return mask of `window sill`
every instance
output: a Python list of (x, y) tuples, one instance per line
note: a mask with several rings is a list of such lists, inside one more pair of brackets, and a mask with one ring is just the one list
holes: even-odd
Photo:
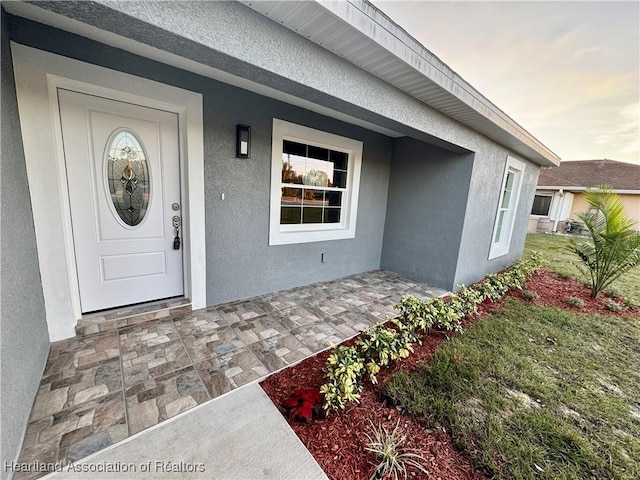
[(351, 239), (355, 238), (355, 229), (341, 228), (333, 228), (333, 229), (311, 230), (279, 230), (270, 232), (269, 245), (284, 245), (300, 243), (306, 243), (326, 241), (336, 240)]
[(490, 260), (503, 256), (507, 255), (510, 247), (506, 247), (502, 246), (503, 247), (495, 247), (491, 249), (489, 253), (488, 260)]

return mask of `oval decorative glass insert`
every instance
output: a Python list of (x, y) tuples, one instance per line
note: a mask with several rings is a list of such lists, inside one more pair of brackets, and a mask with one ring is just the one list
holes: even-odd
[(145, 152), (138, 138), (131, 131), (121, 131), (112, 137), (107, 150), (107, 181), (113, 204), (118, 215), (123, 222), (130, 226), (136, 226), (142, 221), (146, 213), (150, 197), (150, 188), (148, 164)]

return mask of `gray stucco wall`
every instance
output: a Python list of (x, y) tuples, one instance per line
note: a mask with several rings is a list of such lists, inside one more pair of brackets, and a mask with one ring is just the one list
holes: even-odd
[(467, 199), (473, 166), (473, 154), (458, 154), (409, 138), (394, 139), (394, 144), (382, 257), (381, 267), (447, 290), (453, 289)]
[[(159, 49), (236, 75), (393, 130), (414, 138), (448, 148), (453, 145), (475, 153), (473, 173), (454, 284), (469, 283), (478, 279), (486, 272), (500, 270), (520, 254), (523, 238), (518, 228), (527, 221), (519, 214), (516, 220), (516, 232), (509, 254), (491, 261), (487, 260), (503, 168), (508, 154), (521, 157), (389, 84), (243, 5), (233, 2), (120, 2), (102, 1), (98, 3), (53, 2), (37, 3), (43, 8)], [(526, 201), (534, 192), (527, 187), (538, 169), (534, 163), (528, 162), (520, 208), (524, 208)], [(68, 48), (81, 50), (83, 43)], [(236, 35), (237, 31), (245, 32), (241, 39)], [(50, 44), (44, 48), (58, 48)]]
[[(391, 138), (207, 78), (180, 70), (49, 27), (12, 16), (12, 39), (17, 42), (201, 93), (204, 98), (204, 138), (207, 270), (207, 301), (210, 305), (379, 268), (383, 237), (390, 163), (392, 151)], [(356, 239), (277, 246), (268, 246), (272, 121), (274, 117), (363, 141), (364, 145)], [(247, 160), (235, 159), (235, 126), (238, 122), (252, 126), (252, 158)], [(321, 263), (321, 253), (325, 253), (326, 263)], [(224, 192), (225, 200), (219, 198)]]
[[(527, 223), (531, 211), (539, 170), (539, 166), (518, 156), (498, 145), (494, 144), (487, 146), (487, 152), (480, 156), (476, 154), (466, 211), (465, 221), (462, 233), (455, 281), (456, 285), (464, 284), (468, 285), (478, 280), (488, 273), (500, 271), (521, 256), (526, 238)], [(503, 256), (488, 260), (495, 219), (500, 195), (500, 190), (508, 154), (526, 163), (509, 252)]]
[(9, 473), (4, 470), (5, 463), (16, 460), (31, 409), (49, 351), (49, 343), (36, 247), (29, 192), (20, 131), (12, 66), (8, 44), (5, 13), (2, 9), (1, 70), (1, 108), (2, 112), (0, 172), (1, 218), (0, 288), (1, 344), (0, 350), (2, 383), (0, 416), (1, 420), (1, 478), (10, 478)]
[[(205, 189), (207, 218), (207, 301), (211, 304), (283, 289), (379, 268), (383, 235), (391, 154), (391, 141), (387, 137), (327, 118), (231, 87), (216, 85), (215, 95), (205, 95), (205, 125), (215, 125), (215, 131), (205, 137), (206, 165)], [(356, 232), (356, 239), (273, 246), (268, 246), (272, 121), (274, 117), (363, 141), (363, 158)], [(252, 158), (248, 160), (234, 159), (236, 122), (252, 125)], [(325, 263), (321, 263), (321, 253), (325, 253)], [(220, 193), (225, 193), (225, 201), (220, 200)]]

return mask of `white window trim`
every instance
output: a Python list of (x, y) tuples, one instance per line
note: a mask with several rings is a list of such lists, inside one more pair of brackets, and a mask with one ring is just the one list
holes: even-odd
[(552, 192), (537, 192), (533, 195), (535, 196), (544, 196), (551, 197), (551, 200), (552, 199), (550, 204), (548, 213), (545, 215), (540, 215), (531, 213), (530, 216), (533, 218), (549, 218), (552, 210), (555, 199), (554, 193)]
[[(302, 126), (274, 118), (273, 123), (271, 179), (270, 221), (269, 245), (279, 245), (355, 238), (363, 143), (356, 140)], [(341, 223), (337, 224), (324, 224), (280, 225), (282, 158), (283, 140), (289, 140), (349, 152), (349, 161), (346, 191), (344, 196)]]
[[(496, 212), (493, 231), (491, 239), (491, 245), (488, 259), (490, 260), (505, 255), (509, 252), (515, 221), (516, 213), (518, 209), (523, 176), (525, 168), (525, 163), (508, 155), (501, 185)], [(507, 178), (509, 171), (515, 174), (514, 182), (510, 202), (504, 222), (502, 226), (503, 238), (498, 242), (495, 241), (498, 225), (500, 206), (502, 203)], [(506, 230), (506, 236), (503, 235)]]

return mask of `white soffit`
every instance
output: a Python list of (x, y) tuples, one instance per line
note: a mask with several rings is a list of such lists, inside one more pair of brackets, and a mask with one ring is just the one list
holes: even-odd
[(475, 89), (373, 5), (364, 0), (341, 0), (292, 2), (243, 0), (245, 5), (290, 29), (440, 111), (478, 132), (542, 165), (558, 166), (560, 158)]

